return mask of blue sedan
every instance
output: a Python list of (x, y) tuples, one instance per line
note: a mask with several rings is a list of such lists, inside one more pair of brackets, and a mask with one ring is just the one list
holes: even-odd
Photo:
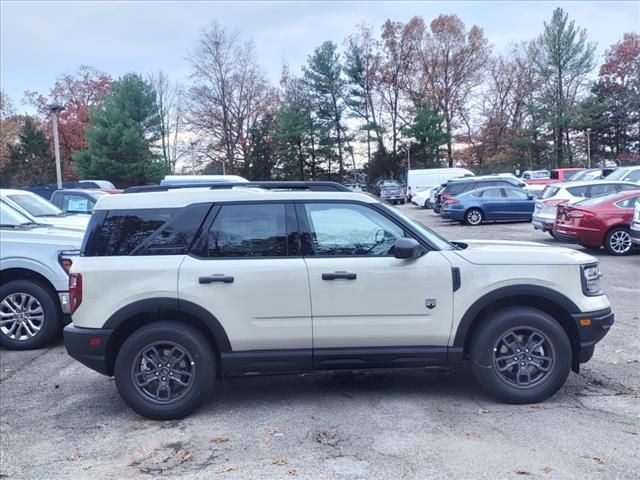
[(535, 203), (535, 197), (520, 188), (509, 188), (487, 187), (462, 194), (448, 199), (441, 208), (440, 216), (446, 218), (466, 223), (470, 225), (478, 225), (485, 221), (531, 221)]

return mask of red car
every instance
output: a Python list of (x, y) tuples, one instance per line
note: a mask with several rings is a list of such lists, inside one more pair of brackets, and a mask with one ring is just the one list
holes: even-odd
[(524, 179), (525, 182), (530, 185), (544, 185), (555, 182), (562, 182), (570, 180), (572, 176), (581, 171), (585, 168), (558, 168), (560, 169), (555, 169), (550, 172), (550, 178), (540, 179)]
[(572, 243), (578, 243), (588, 248), (599, 249), (602, 245), (611, 255), (626, 255), (632, 250), (632, 243), (630, 233), (630, 226), (634, 213), (635, 202), (640, 198), (640, 185), (638, 190), (631, 190), (620, 193), (589, 198), (570, 205), (559, 205), (557, 211), (556, 222), (553, 229), (554, 235), (559, 240)]

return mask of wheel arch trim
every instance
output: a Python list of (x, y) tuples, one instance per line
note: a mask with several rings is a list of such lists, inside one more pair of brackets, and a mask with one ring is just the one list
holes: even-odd
[(536, 297), (554, 303), (569, 314), (579, 313), (580, 309), (574, 302), (561, 293), (545, 287), (533, 285), (513, 285), (494, 290), (486, 294), (472, 304), (466, 311), (457, 327), (452, 347), (464, 347), (467, 336), (476, 322), (480, 320), (479, 315), (484, 309), (494, 303), (514, 297)]

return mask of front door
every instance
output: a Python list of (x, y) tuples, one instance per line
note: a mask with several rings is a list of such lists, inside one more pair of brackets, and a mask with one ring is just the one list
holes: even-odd
[(319, 349), (416, 346), (446, 346), (450, 335), (452, 316), (452, 273), (450, 263), (437, 251), (429, 251), (417, 259), (396, 259), (393, 254), (393, 246), (396, 240), (408, 235), (401, 226), (382, 212), (366, 204), (346, 202), (306, 202), (297, 208), (303, 229), (308, 231), (309, 243), (305, 260), (308, 271), (312, 302), (314, 359)]
[(178, 290), (180, 301), (190, 301), (206, 308), (221, 324), (228, 336), (233, 352), (259, 350), (283, 350), (306, 349), (310, 365), (312, 341), (310, 295), (305, 263), (297, 251), (297, 227), (292, 203), (241, 203), (214, 207), (207, 234), (197, 252), (186, 257), (179, 270)]

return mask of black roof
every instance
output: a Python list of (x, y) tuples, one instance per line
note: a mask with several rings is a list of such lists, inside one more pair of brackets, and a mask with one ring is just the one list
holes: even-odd
[(351, 190), (345, 186), (335, 182), (323, 181), (313, 182), (315, 181), (253, 181), (251, 182), (201, 182), (188, 184), (164, 185), (156, 185), (136, 186), (125, 189), (122, 193), (132, 193), (161, 192), (175, 189), (190, 188), (228, 189), (236, 187), (251, 188), (259, 188), (271, 190), (305, 190), (309, 191), (342, 192), (351, 192)]

